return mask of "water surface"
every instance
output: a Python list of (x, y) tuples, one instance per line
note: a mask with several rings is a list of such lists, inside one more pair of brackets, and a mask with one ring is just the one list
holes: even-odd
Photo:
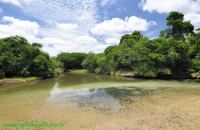
[[(0, 123), (23, 122), (35, 122), (39, 121), (52, 122), (61, 122), (65, 123), (65, 127), (58, 129), (68, 130), (139, 130), (147, 130), (164, 129), (169, 130), (196, 129), (200, 129), (199, 120), (200, 122), (200, 84), (192, 81), (177, 81), (173, 80), (169, 81), (155, 80), (144, 80), (124, 79), (110, 76), (90, 74), (72, 74), (68, 73), (59, 79), (51, 79), (25, 84), (16, 85), (12, 87), (8, 86), (9, 89), (4, 89), (0, 90)], [(43, 129), (57, 129), (59, 128), (40, 128)]]

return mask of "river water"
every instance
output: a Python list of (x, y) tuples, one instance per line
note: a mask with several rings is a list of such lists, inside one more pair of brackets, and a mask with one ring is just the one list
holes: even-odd
[[(195, 82), (188, 80), (179, 81), (171, 80), (166, 81), (160, 80), (147, 80), (125, 79), (105, 75), (85, 74), (75, 74), (67, 73), (59, 79), (51, 79), (25, 84), (20, 84), (12, 86), (8, 86), (8, 89), (4, 89), (0, 90), (0, 124), (7, 123), (32, 122), (65, 123), (64, 127), (41, 127), (19, 128), (19, 129), (44, 130), (42, 129), (63, 130), (154, 130), (158, 129), (165, 130), (195, 130), (200, 129), (200, 83)], [(13, 129), (18, 129), (13, 127), (4, 127), (0, 125), (0, 130)]]

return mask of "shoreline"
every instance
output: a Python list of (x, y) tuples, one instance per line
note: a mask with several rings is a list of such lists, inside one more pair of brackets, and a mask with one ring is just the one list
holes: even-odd
[(10, 78), (0, 79), (0, 87), (7, 85), (13, 85), (18, 84), (27, 83), (39, 80), (41, 79), (38, 77), (32, 77), (24, 78), (20, 77), (18, 78)]
[[(179, 80), (177, 81), (186, 80), (191, 80), (196, 82), (200, 82), (200, 79), (192, 77), (179, 78), (167, 77), (162, 77), (158, 78), (160, 77), (154, 78), (147, 78), (143, 77), (135, 76), (134, 75), (131, 71), (127, 71), (123, 72), (118, 72), (114, 74), (107, 74), (93, 73), (91, 74), (102, 75), (106, 75), (120, 77), (124, 79), (134, 79), (149, 80), (166, 80), (164, 81), (171, 80)], [(63, 73), (79, 74), (86, 74), (84, 75), (91, 73), (89, 72), (85, 69), (71, 69), (73, 70), (69, 70), (66, 72)]]
[[(35, 81), (41, 80), (41, 78), (37, 77), (31, 77), (25, 78), (21, 77), (18, 77), (14, 78), (10, 78), (0, 79), (0, 88), (1, 88), (7, 85), (15, 85), (19, 84), (28, 83)], [(165, 80), (163, 81), (172, 80), (180, 80), (178, 81), (185, 80), (191, 80), (195, 82), (200, 82), (200, 79), (192, 78), (149, 78), (139, 77), (131, 75), (130, 76), (128, 72), (128, 76), (127, 73), (118, 73), (118, 75), (109, 75), (112, 76), (118, 76), (124, 79), (128, 79), (127, 80), (131, 79), (135, 79), (152, 80)], [(87, 70), (83, 69), (77, 69), (72, 70), (68, 70), (68, 71), (63, 73), (63, 74), (66, 73), (76, 74), (80, 75), (78, 74), (83, 74), (87, 75), (89, 72)], [(105, 74), (101, 74), (93, 73), (94, 74), (100, 75), (104, 75)]]

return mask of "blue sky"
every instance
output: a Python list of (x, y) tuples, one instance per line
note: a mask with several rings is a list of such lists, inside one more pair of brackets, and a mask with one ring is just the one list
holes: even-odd
[(88, 52), (92, 51), (96, 53), (101, 52), (107, 47), (111, 45), (117, 45), (121, 36), (126, 33), (130, 33), (136, 30), (141, 32), (150, 38), (156, 38), (159, 34), (160, 30), (166, 28), (166, 16), (171, 11), (179, 11), (185, 14), (185, 20), (190, 20), (197, 28), (200, 24), (200, 0), (123, 0), (0, 0), (0, 38), (1, 38), (13, 35), (18, 35), (26, 37), (31, 42), (39, 42), (43, 44), (43, 50), (49, 53), (53, 56), (61, 52)]

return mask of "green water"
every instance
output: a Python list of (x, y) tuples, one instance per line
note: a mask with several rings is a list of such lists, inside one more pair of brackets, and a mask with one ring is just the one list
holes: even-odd
[[(196, 99), (200, 97), (200, 84), (189, 80), (182, 81), (168, 80), (170, 81), (158, 80), (147, 80), (123, 79), (119, 77), (115, 77), (103, 75), (87, 74), (72, 74), (68, 73), (58, 79), (51, 79), (25, 84), (18, 84), (8, 88), (10, 89), (4, 89), (0, 90), (0, 123), (5, 122), (33, 121), (37, 120), (44, 121), (61, 121), (68, 122), (68, 127), (62, 129), (96, 129), (103, 125), (98, 124), (110, 119), (121, 120), (128, 122), (132, 120), (132, 122), (119, 125), (117, 122), (111, 122), (114, 126), (110, 127), (110, 125), (104, 127), (107, 129), (125, 128), (130, 129), (136, 128), (138, 124), (135, 120), (145, 116), (145, 120), (151, 122), (151, 119), (147, 120), (149, 118), (154, 116), (150, 115), (159, 109), (160, 113), (154, 115), (157, 119), (161, 114), (171, 113), (167, 111), (181, 106), (195, 99), (196, 105), (200, 102)], [(195, 106), (195, 108), (189, 111), (189, 108), (181, 109), (185, 113), (190, 115), (192, 119), (193, 110), (197, 109), (200, 106)], [(159, 127), (151, 126), (147, 125), (143, 128), (156, 127), (153, 129), (159, 129)], [(162, 120), (166, 123), (169, 117), (167, 117)], [(195, 128), (199, 126), (191, 125), (193, 126), (188, 128)], [(98, 119), (98, 121), (94, 123), (94, 119)], [(159, 123), (152, 120), (152, 123)], [(159, 125), (163, 125), (162, 121)], [(135, 123), (135, 126), (130, 125)], [(83, 126), (89, 126), (87, 127), (81, 127)], [(180, 129), (177, 126), (176, 129)], [(171, 126), (166, 128), (171, 128)]]

